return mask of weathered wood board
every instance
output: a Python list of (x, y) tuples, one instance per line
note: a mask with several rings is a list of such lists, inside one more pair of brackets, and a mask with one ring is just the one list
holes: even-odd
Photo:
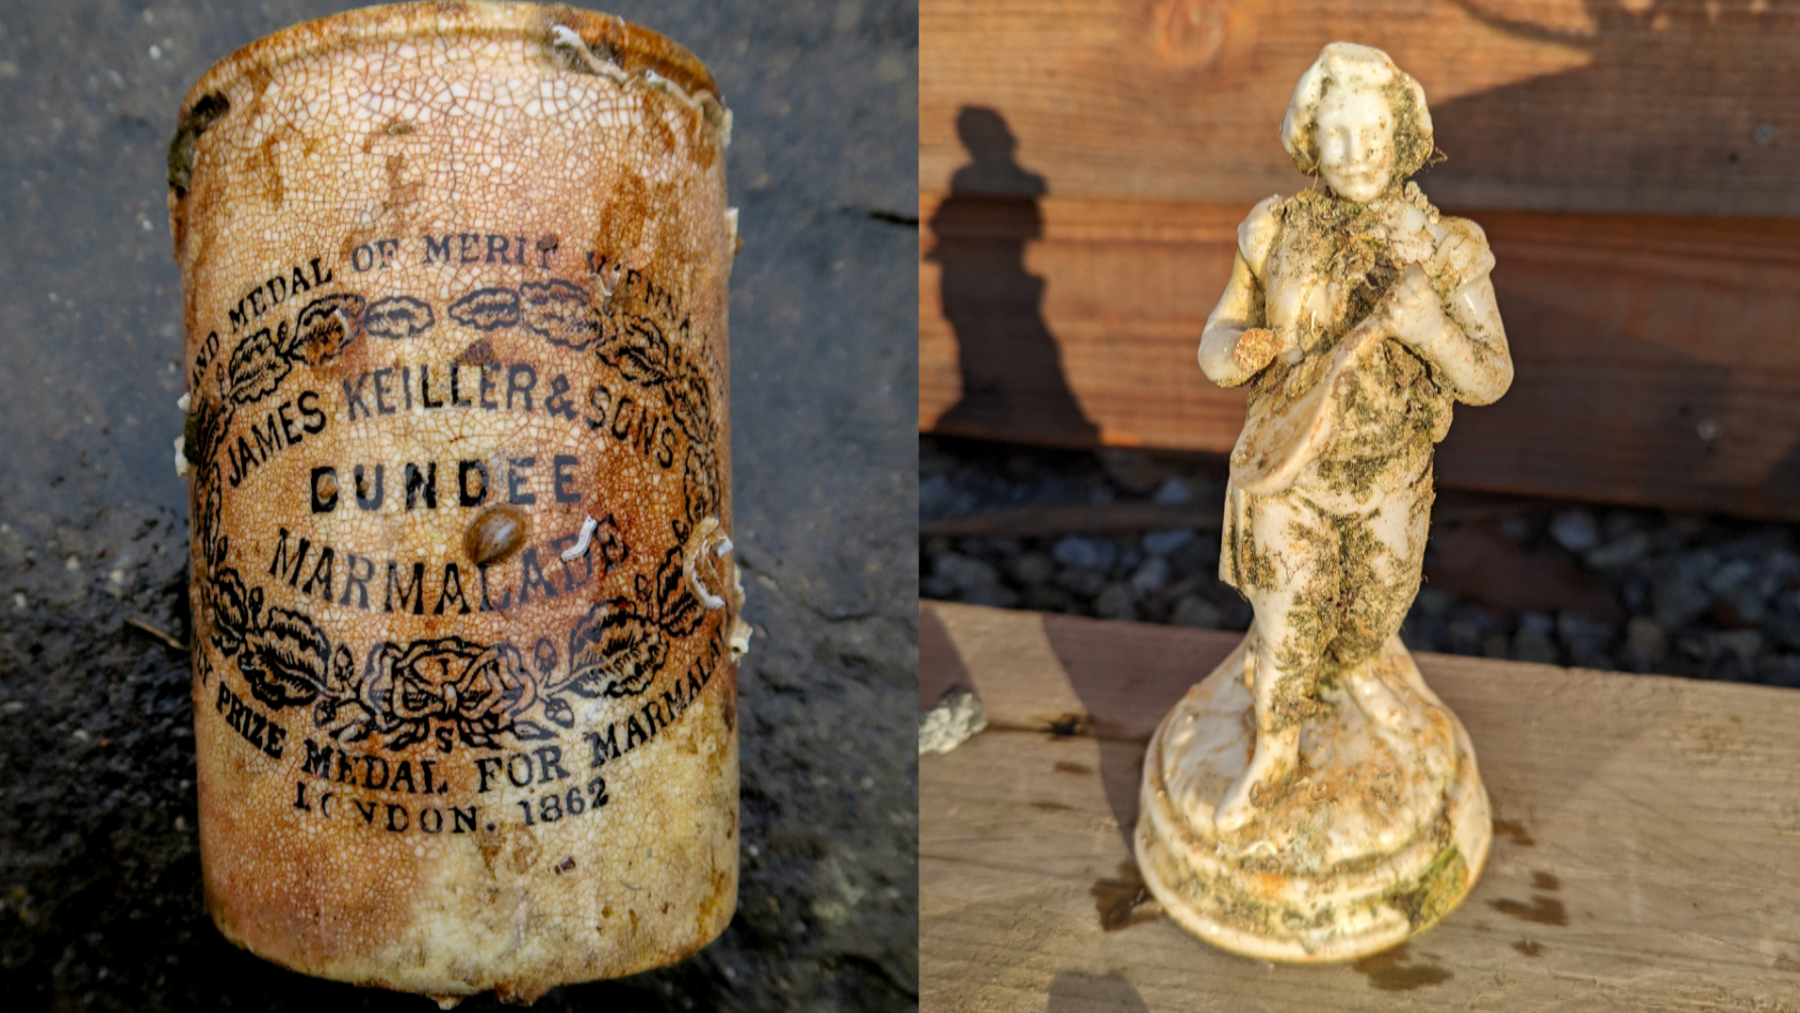
[[(1469, 488), (1800, 520), (1800, 223), (1491, 212), (1479, 215), (1499, 260), (1494, 279), (1518, 372), (1513, 389), (1493, 407), (1461, 409), (1437, 460), (1440, 481)], [(920, 293), (920, 421), (922, 430), (1019, 441), (1228, 452), (1242, 426), (1244, 391), (1214, 387), (1194, 359), (1203, 324), (1229, 275), (1237, 224), (1250, 206), (1044, 199), (1034, 202), (937, 196), (925, 201)]]
[(1240, 430), (1242, 393), (1214, 389), (1193, 366), (1200, 329), (1228, 275), (1236, 224), (1257, 199), (1309, 185), (1282, 151), (1277, 129), (1297, 78), (1325, 43), (1343, 38), (1385, 48), (1426, 87), (1445, 161), (1419, 178), (1438, 206), (1471, 214), (1488, 230), (1499, 261), (1495, 280), (1519, 369), (1515, 390), (1494, 409), (1461, 413), (1438, 470), (1449, 485), (1800, 520), (1800, 221), (1799, 21), (1791, 4), (1724, 0), (925, 0), (921, 7), (921, 430), (1031, 442), (1226, 452)]
[[(946, 191), (975, 150), (995, 152), (1007, 142), (991, 120), (958, 120), (966, 108), (995, 110), (1016, 145), (1016, 162), (1049, 180), (1049, 194), (1064, 198), (1245, 204), (1302, 183), (1275, 139), (1297, 76), (1329, 41), (1349, 40), (1383, 48), (1424, 85), (1448, 162), (1433, 172), (1430, 192), (1444, 205), (1528, 210), (1800, 218), (1800, 121), (1800, 76), (1793, 72), (1800, 31), (1792, 4), (1776, 0), (1033, 0), (926, 0), (920, 5), (920, 189)], [(963, 174), (964, 183), (986, 192), (1024, 192), (1024, 177), (991, 170)]]
[[(1496, 815), (1495, 846), (1481, 881), (1460, 909), (1403, 948), (1347, 966), (1279, 967), (1214, 951), (1134, 900), (1137, 880), (1128, 842), (1144, 745), (1164, 711), (1231, 648), (1235, 635), (929, 603), (921, 608), (921, 704), (955, 681), (973, 685), (989, 709), (991, 728), (948, 755), (920, 758), (922, 1009), (931, 1011), (1332, 1010), (1735, 1010), (1783, 1013), (1800, 1010), (1800, 737), (1800, 695), (1790, 691), (1427, 655), (1418, 658), (1427, 679), (1469, 729)], [(1060, 737), (1047, 730), (1057, 724), (1085, 729)]]

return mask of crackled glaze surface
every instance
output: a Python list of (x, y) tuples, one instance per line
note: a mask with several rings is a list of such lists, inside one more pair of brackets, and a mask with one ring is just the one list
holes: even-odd
[(299, 26), (246, 47), (216, 67), (191, 90), (170, 156), (171, 222), (184, 281), (189, 419), (176, 459), (191, 481), (196, 730), (203, 858), (209, 908), (226, 936), (259, 954), (308, 973), (452, 998), (483, 991), (526, 1000), (559, 983), (628, 974), (688, 956), (720, 933), (734, 910), (737, 872), (736, 659), (746, 645), (731, 530), (725, 290), (737, 239), (723, 179), (729, 119), (703, 66), (675, 44), (613, 18), (561, 7), (472, 3), (371, 9)]
[(1182, 924), (1227, 948), (1279, 960), (1341, 959), (1380, 949), (1427, 925), (1460, 899), (1478, 872), (1487, 846), (1486, 802), (1465, 735), (1423, 686), (1396, 634), (1418, 587), (1432, 500), (1432, 449), (1449, 431), (1453, 403), (1490, 404), (1508, 389), (1512, 367), (1489, 276), (1495, 260), (1478, 225), (1441, 215), (1407, 177), (1432, 157), (1432, 126), (1422, 89), (1377, 49), (1334, 42), (1301, 77), (1281, 130), (1296, 165), (1327, 186), (1257, 205), (1242, 225), (1232, 279), (1206, 326), (1198, 357), (1208, 377), (1224, 386), (1251, 384), (1245, 428), (1231, 457), (1220, 573), (1251, 602), (1257, 618), (1240, 651), (1167, 718), (1147, 760), (1138, 849), (1148, 881)]

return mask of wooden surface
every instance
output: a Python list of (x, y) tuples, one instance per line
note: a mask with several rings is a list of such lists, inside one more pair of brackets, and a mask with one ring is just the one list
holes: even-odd
[(1279, 967), (1214, 951), (1139, 904), (1129, 845), (1143, 747), (1161, 714), (1230, 650), (1236, 635), (928, 603), (921, 608), (921, 705), (956, 682), (974, 686), (989, 711), (991, 728), (948, 755), (920, 757), (922, 1010), (933, 1011), (1439, 1010), (1800, 1011), (1800, 692), (1426, 655), (1418, 659), (1429, 683), (1468, 727), (1494, 808), (1497, 834), (1488, 867), (1470, 897), (1440, 925), (1397, 950), (1347, 966)]
[[(1432, 172), (1429, 191), (1445, 205), (1505, 209), (1800, 218), (1799, 76), (1793, 71), (1800, 27), (1789, 0), (1039, 0), (925, 0), (920, 7), (921, 190), (946, 191), (973, 149), (1003, 144), (990, 123), (958, 123), (964, 108), (998, 110), (1017, 145), (1016, 162), (1049, 179), (1051, 195), (1068, 198), (1249, 204), (1300, 179), (1276, 141), (1278, 125), (1300, 74), (1328, 41), (1349, 40), (1383, 48), (1425, 87), (1447, 163)], [(964, 180), (993, 191), (1020, 192), (1021, 177), (979, 172)]]
[[(1464, 487), (1800, 520), (1800, 271), (1800, 223), (1490, 212), (1479, 215), (1499, 261), (1494, 280), (1518, 372), (1513, 389), (1493, 407), (1457, 407), (1455, 425), (1439, 456), (1439, 480)], [(1037, 203), (937, 196), (925, 202), (920, 291), (920, 425), (926, 431), (1030, 442), (1228, 452), (1242, 425), (1244, 390), (1222, 390), (1206, 380), (1194, 360), (1201, 329), (1229, 274), (1237, 224), (1249, 206), (1043, 199)]]

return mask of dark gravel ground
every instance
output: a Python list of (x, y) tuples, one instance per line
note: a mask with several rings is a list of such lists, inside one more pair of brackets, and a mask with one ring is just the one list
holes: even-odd
[[(1426, 582), (1410, 612), (1401, 636), (1414, 649), (1587, 667), (1800, 687), (1800, 563), (1793, 526), (1727, 518), (1441, 491), (1425, 562)], [(933, 524), (994, 511), (1073, 504), (1105, 505), (1141, 501), (1223, 508), (1226, 469), (1219, 459), (1159, 457), (1126, 451), (1064, 452), (929, 437), (921, 442), (921, 593), (926, 598), (1228, 630), (1245, 630), (1253, 615), (1241, 596), (1218, 579), (1218, 526), (1055, 537), (956, 537), (930, 534)]]
[[(214, 61), (266, 32), (350, 6), (318, 0), (0, 3), (0, 341), (10, 381), (0, 407), (0, 933), (0, 1010), (433, 1009), (424, 999), (355, 989), (289, 974), (230, 947), (213, 928), (202, 907), (196, 839), (188, 659), (129, 621), (186, 637), (187, 509), (169, 447), (181, 428), (179, 298), (165, 215), (165, 153), (180, 95)], [(736, 118), (728, 171), (746, 245), (735, 266), (731, 311), (737, 540), (757, 636), (741, 673), (743, 875), (737, 917), (722, 939), (689, 963), (618, 982), (556, 989), (540, 1009), (900, 1010), (917, 1007), (916, 753), (912, 718), (917, 641), (916, 576), (908, 547), (915, 517), (916, 231), (901, 222), (916, 209), (917, 9), (913, 2), (630, 2), (609, 9), (675, 37), (709, 64)]]

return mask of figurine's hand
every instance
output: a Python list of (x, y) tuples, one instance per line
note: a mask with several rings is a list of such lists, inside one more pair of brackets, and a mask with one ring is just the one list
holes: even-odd
[(1442, 305), (1423, 266), (1415, 262), (1407, 265), (1400, 278), (1383, 299), (1377, 310), (1383, 324), (1395, 338), (1415, 348), (1442, 331), (1446, 320)]
[(1271, 362), (1281, 350), (1280, 341), (1275, 332), (1268, 328), (1250, 328), (1240, 335), (1233, 349), (1233, 361), (1240, 369), (1250, 373), (1259, 372)]

